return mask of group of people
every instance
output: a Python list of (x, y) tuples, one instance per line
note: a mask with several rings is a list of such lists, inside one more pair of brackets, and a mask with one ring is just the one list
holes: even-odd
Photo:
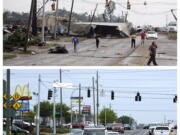
[[(147, 64), (149, 66), (151, 63), (152, 61), (153, 63), (156, 67), (158, 65), (156, 61), (156, 55), (157, 45), (155, 41), (153, 41), (149, 48), (150, 53), (150, 57)], [(131, 36), (131, 48), (136, 48), (136, 37), (137, 37), (135, 33), (132, 33)], [(146, 33), (144, 31), (140, 34), (141, 40), (141, 46), (144, 46), (146, 37)]]
[[(155, 41), (153, 41), (149, 48), (150, 53), (150, 57), (147, 64), (148, 65), (152, 64), (151, 63), (152, 61), (154, 65), (158, 65), (156, 61), (156, 52), (157, 46)], [(74, 53), (79, 53), (77, 52), (77, 48), (79, 41), (80, 40), (76, 37), (72, 37), (72, 41), (74, 46)], [(136, 48), (136, 34), (134, 33), (132, 34), (131, 35), (131, 48)], [(142, 32), (140, 36), (141, 38), (141, 46), (144, 46), (145, 42), (146, 34), (145, 32)], [(98, 36), (95, 37), (96, 43), (96, 47), (98, 50), (99, 46), (100, 41)]]

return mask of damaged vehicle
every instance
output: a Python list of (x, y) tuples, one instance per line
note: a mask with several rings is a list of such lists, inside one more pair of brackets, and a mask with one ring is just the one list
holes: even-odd
[(60, 53), (64, 54), (68, 53), (68, 51), (65, 46), (61, 47), (63, 46), (58, 46), (56, 47), (50, 48), (48, 51), (48, 53)]

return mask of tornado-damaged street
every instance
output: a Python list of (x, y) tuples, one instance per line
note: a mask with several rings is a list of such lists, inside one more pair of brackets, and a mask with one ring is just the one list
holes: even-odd
[[(90, 66), (146, 66), (149, 58), (149, 47), (153, 40), (146, 40), (144, 46), (140, 45), (140, 37), (137, 38), (137, 44), (136, 48), (131, 48), (130, 38), (119, 39), (115, 38), (104, 38), (100, 39), (99, 48), (96, 48), (96, 44), (94, 39), (87, 39), (83, 41), (80, 41), (77, 49), (77, 53), (75, 53), (71, 42), (49, 41), (46, 42), (49, 44), (65, 45), (69, 53), (65, 54), (56, 54), (58, 53), (52, 54), (48, 53), (48, 49), (45, 48), (41, 49), (37, 47), (30, 47), (38, 53), (34, 55), (19, 54), (16, 58), (10, 59), (4, 61), (4, 65), (14, 65), (18, 66), (27, 65), (36, 65), (57, 66), (55, 65), (64, 66), (85, 66), (83, 65)], [(173, 40), (169, 40), (166, 35), (159, 34), (157, 42), (158, 46), (156, 59), (158, 64), (161, 66), (175, 66), (177, 61), (177, 42)]]
[(143, 0), (135, 1), (124, 0), (120, 1), (116, 0), (69, 0), (65, 1), (53, 0), (30, 0), (31, 4), (22, 0), (17, 7), (16, 1), (7, 0), (4, 2), (3, 25), (3, 64), (6, 66), (177, 66), (177, 0), (173, 0), (166, 2), (164, 0), (150, 1)]

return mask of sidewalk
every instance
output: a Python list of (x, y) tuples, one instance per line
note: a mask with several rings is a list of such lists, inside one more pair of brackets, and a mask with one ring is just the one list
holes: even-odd
[(149, 56), (149, 45), (143, 45), (145, 46), (138, 45), (138, 47), (128, 56), (118, 63), (119, 66), (145, 66), (148, 60)]

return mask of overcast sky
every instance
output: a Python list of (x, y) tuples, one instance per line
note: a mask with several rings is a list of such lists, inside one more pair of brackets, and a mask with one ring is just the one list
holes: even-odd
[[(177, 89), (176, 74), (176, 70), (114, 70), (108, 70), (99, 70), (99, 84), (100, 94), (99, 98), (100, 102), (100, 111), (104, 107), (110, 107), (117, 113), (118, 117), (125, 115), (130, 115), (139, 123), (163, 122), (165, 117), (167, 121), (168, 120), (177, 120), (177, 107), (175, 103), (173, 103), (173, 99)], [(11, 94), (13, 95), (14, 90), (17, 84), (23, 85), (29, 83), (31, 93), (38, 92), (38, 75), (41, 74), (42, 80), (41, 87), (41, 91), (40, 95), (41, 101), (47, 101), (48, 89), (52, 89), (52, 84), (55, 80), (59, 80), (59, 70), (54, 69), (52, 70), (29, 70), (11, 70)], [(63, 102), (70, 106), (70, 98), (73, 91), (74, 91), (73, 96), (78, 96), (78, 86), (80, 82), (82, 86), (82, 95), (84, 98), (82, 104), (85, 105), (93, 105), (93, 98), (87, 98), (87, 90), (88, 86), (92, 90), (92, 77), (94, 76), (96, 79), (96, 70), (89, 69), (87, 70), (72, 70), (62, 69), (62, 81), (68, 83), (72, 83), (75, 89), (63, 89)], [(140, 93), (142, 97), (142, 102), (135, 102), (134, 98), (137, 92), (141, 92)], [(33, 98), (30, 102), (31, 110), (36, 103), (37, 99), (33, 95)], [(114, 89), (115, 95), (115, 99), (111, 101), (110, 91)], [(60, 102), (59, 90), (58, 90), (56, 102)], [(4, 71), (4, 79), (6, 79), (6, 71)], [(91, 90), (91, 95), (93, 94)]]
[[(170, 9), (176, 9), (177, 7), (177, 0), (130, 0), (131, 6), (132, 7), (130, 11), (129, 12), (128, 20), (132, 22), (133, 22), (134, 25), (146, 25), (148, 24), (156, 26), (165, 26), (167, 22), (174, 21), (174, 17), (173, 19), (171, 12), (170, 14)], [(75, 0), (74, 7), (74, 12), (81, 13), (87, 12), (89, 15), (94, 10), (96, 3), (99, 3), (96, 14), (100, 14), (104, 12), (104, 4), (105, 0)], [(4, 10), (14, 11), (23, 12), (29, 12), (31, 0), (4, 0)], [(127, 0), (112, 0), (117, 3), (116, 4), (116, 8), (114, 12), (115, 15), (120, 16), (122, 13), (122, 11), (127, 12), (126, 5)], [(61, 9), (66, 8), (64, 9), (70, 10), (71, 6), (71, 0), (59, 0), (59, 8)], [(50, 11), (52, 2), (50, 1), (46, 6), (46, 11)], [(38, 6), (39, 8), (42, 4), (42, 0), (37, 0), (38, 2)], [(143, 6), (144, 1), (147, 1), (147, 6)]]

